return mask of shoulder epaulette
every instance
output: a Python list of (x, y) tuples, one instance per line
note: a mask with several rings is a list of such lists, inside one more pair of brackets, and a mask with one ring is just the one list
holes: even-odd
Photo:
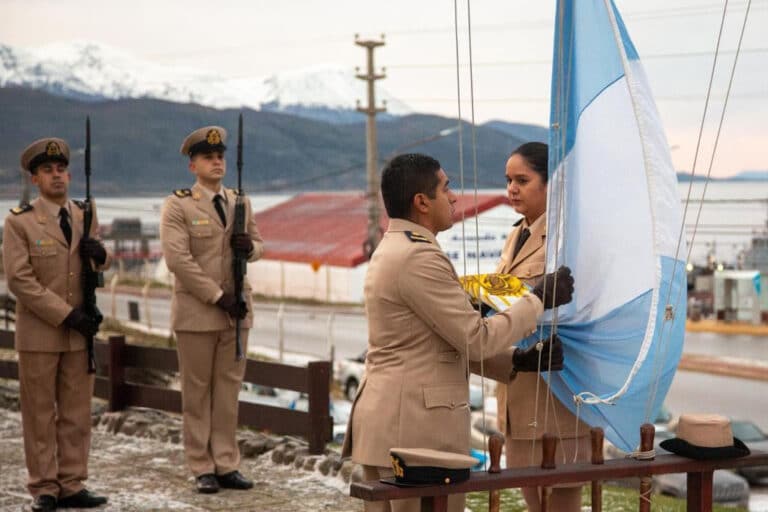
[(76, 200), (72, 200), (74, 204), (76, 204), (79, 208), (84, 210), (85, 208), (85, 203), (84, 201)]
[(433, 243), (426, 237), (416, 232), (408, 231), (404, 231), (405, 235), (413, 242), (429, 243)]
[(517, 222), (513, 224), (514, 227), (519, 226), (524, 221), (525, 217), (521, 217)]
[(192, 195), (191, 189), (186, 188), (188, 189), (177, 189), (173, 191), (174, 195), (175, 195), (180, 198), (189, 197)]
[(17, 215), (33, 210), (33, 206), (27, 203), (25, 203), (21, 205), (10, 209), (10, 212), (14, 214), (15, 215)]

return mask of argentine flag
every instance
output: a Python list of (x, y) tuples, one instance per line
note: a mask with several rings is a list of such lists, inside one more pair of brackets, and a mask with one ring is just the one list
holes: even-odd
[(564, 343), (565, 370), (549, 374), (551, 388), (559, 400), (590, 425), (603, 427), (607, 438), (625, 452), (638, 448), (640, 424), (654, 420), (672, 381), (682, 350), (686, 313), (685, 247), (677, 247), (682, 218), (676, 178), (665, 134), (639, 56), (616, 7), (611, 0), (559, 0), (554, 45), (549, 165), (547, 269), (553, 272), (558, 265), (570, 265), (575, 279), (574, 301), (559, 308), (549, 322), (556, 321), (558, 333)]

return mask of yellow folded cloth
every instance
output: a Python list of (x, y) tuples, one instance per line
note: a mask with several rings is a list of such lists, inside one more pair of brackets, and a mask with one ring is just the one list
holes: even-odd
[(479, 307), (481, 304), (485, 304), (495, 311), (504, 311), (515, 302), (530, 292), (530, 288), (519, 279), (509, 274), (490, 273), (462, 276), (459, 280), (464, 289), (470, 297), (472, 303)]

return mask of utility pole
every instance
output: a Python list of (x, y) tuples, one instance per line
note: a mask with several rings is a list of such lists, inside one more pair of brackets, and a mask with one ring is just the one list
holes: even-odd
[(381, 73), (376, 74), (374, 70), (374, 49), (384, 45), (384, 36), (382, 33), (381, 40), (359, 40), (355, 34), (355, 44), (365, 48), (367, 52), (367, 72), (363, 74), (359, 73), (359, 67), (356, 77), (367, 82), (368, 104), (365, 108), (361, 107), (358, 99), (357, 111), (367, 115), (366, 132), (367, 172), (367, 192), (369, 217), (368, 222), (367, 237), (363, 247), (366, 255), (369, 260), (380, 240), (381, 236), (379, 222), (379, 194), (380, 186), (378, 172), (378, 160), (376, 126), (375, 117), (377, 113), (386, 111), (386, 106), (377, 108), (375, 102), (375, 81), (386, 77), (383, 68)]

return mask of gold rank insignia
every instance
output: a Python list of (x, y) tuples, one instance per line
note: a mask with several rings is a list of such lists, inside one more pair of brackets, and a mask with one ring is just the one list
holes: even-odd
[(405, 235), (413, 242), (429, 243), (431, 244), (432, 243), (428, 238), (421, 234), (416, 232), (408, 231), (404, 231)]
[(177, 197), (182, 198), (191, 196), (192, 193), (190, 189), (177, 189), (173, 191), (173, 192)]
[(404, 471), (402, 467), (398, 458), (394, 456), (390, 455), (391, 463), (393, 468), (393, 472), (396, 477), (404, 478)]
[(30, 205), (25, 203), (19, 206), (13, 208), (9, 211), (15, 215), (18, 215), (25, 212), (30, 211), (34, 208)]
[(46, 146), (46, 154), (49, 156), (59, 156), (61, 155), (61, 151), (58, 144), (54, 141), (50, 141)]
[(216, 145), (221, 144), (221, 135), (217, 129), (212, 129), (207, 132), (206, 140), (208, 144), (212, 145)]

